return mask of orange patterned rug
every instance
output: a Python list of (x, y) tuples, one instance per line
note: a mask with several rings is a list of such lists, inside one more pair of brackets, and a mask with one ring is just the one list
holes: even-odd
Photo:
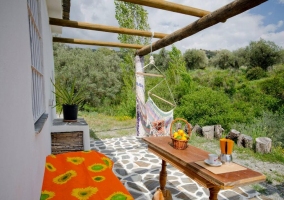
[(50, 155), (46, 157), (45, 171), (40, 200), (64, 200), (62, 199), (75, 200), (132, 200), (134, 199), (115, 175), (112, 170), (113, 162), (103, 154), (93, 151), (81, 151), (79, 152), (72, 152), (55, 155)]

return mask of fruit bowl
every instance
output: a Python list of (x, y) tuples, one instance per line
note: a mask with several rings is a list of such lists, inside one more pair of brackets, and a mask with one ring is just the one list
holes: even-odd
[[(187, 148), (187, 144), (190, 138), (191, 132), (191, 125), (185, 120), (181, 118), (176, 118), (176, 119), (172, 121), (170, 128), (170, 136), (172, 140), (173, 149), (174, 148), (179, 150), (183, 150)], [(184, 123), (185, 123), (184, 128), (183, 130), (180, 122), (177, 126), (178, 121), (179, 123), (180, 121)], [(174, 124), (175, 125), (177, 125), (176, 130), (173, 129)]]

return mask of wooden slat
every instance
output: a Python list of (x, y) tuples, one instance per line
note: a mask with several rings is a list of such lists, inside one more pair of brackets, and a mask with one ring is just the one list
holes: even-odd
[[(133, 35), (149, 37), (152, 37), (152, 32), (148, 31), (131, 29), (115, 27), (113, 26), (109, 26), (97, 24), (88, 23), (84, 22), (80, 22), (76, 21), (66, 20), (54, 18), (50, 18), (49, 21), (50, 25), (55, 25), (65, 27), (77, 28), (91, 30), (101, 31), (115, 33)], [(157, 32), (154, 32), (154, 38), (162, 38), (168, 35), (168, 34), (161, 33)]]
[(28, 13), (32, 23), (40, 39), (41, 39), (41, 35), (36, 23), (36, 22), (33, 15), (31, 10), (29, 6), (30, 5), (27, 5)]
[(163, 75), (155, 74), (146, 73), (140, 72), (136, 72), (136, 74), (145, 76), (156, 77), (163, 77), (161, 78), (165, 77)]
[[(172, 44), (196, 33), (207, 28), (232, 17), (252, 8), (268, 0), (236, 0), (229, 4), (225, 6), (224, 6), (208, 15), (202, 18), (183, 28), (176, 31), (165, 37), (164, 38), (157, 41), (152, 44), (152, 51), (155, 51), (162, 48)], [(148, 45), (137, 51), (136, 54), (141, 56), (146, 55), (151, 52), (151, 45)]]
[(77, 131), (79, 132), (52, 132), (51, 135), (52, 142), (51, 146), (52, 154), (56, 154), (61, 153), (75, 151), (80, 151), (84, 150), (83, 143), (83, 132), (81, 131)]
[(148, 93), (151, 95), (165, 102), (166, 103), (167, 103), (173, 106), (177, 106), (168, 101), (159, 96), (156, 95), (152, 93)]
[(34, 66), (31, 66), (31, 69), (34, 71), (36, 71), (34, 72), (41, 76), (43, 77), (43, 74), (37, 70)]
[[(204, 10), (192, 7), (179, 4), (171, 2), (159, 0), (154, 1), (152, 0), (120, 0), (123, 1), (133, 3), (145, 6), (161, 9), (178, 13), (194, 16), (198, 17), (202, 17), (210, 13), (209, 11)], [(166, 15), (165, 17), (167, 17)]]
[(67, 43), (76, 44), (90, 45), (101, 46), (118, 47), (124, 48), (141, 49), (143, 46), (144, 45), (134, 44), (116, 43), (112, 42), (104, 42), (92, 40), (87, 40), (79, 39), (67, 38), (53, 37), (53, 42)]

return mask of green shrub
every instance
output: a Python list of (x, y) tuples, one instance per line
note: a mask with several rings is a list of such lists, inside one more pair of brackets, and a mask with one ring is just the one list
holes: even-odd
[(259, 67), (256, 67), (252, 68), (247, 71), (246, 78), (249, 80), (257, 80), (262, 78), (267, 77), (267, 76), (266, 72), (261, 68)]
[(218, 88), (223, 87), (223, 82), (224, 78), (218, 75), (214, 77), (212, 86), (214, 87), (212, 88)]
[[(235, 95), (234, 96), (234, 102), (239, 103), (246, 102), (248, 108), (252, 114), (251, 117), (260, 117), (264, 111), (268, 110), (276, 106), (274, 105), (278, 103), (277, 99), (269, 95), (264, 94), (256, 84), (252, 82), (247, 82), (249, 83), (243, 83), (237, 87), (237, 90)], [(247, 111), (242, 113), (247, 114)]]
[(136, 115), (136, 104), (135, 93), (133, 92), (129, 92), (124, 98), (122, 101), (115, 109), (111, 108), (108, 109), (109, 113), (112, 112), (112, 115), (115, 116), (128, 116), (132, 118), (134, 118)]
[(175, 109), (175, 117), (182, 117), (184, 118), (194, 125), (198, 124), (202, 126), (207, 125), (221, 124), (225, 126), (230, 121), (232, 110), (230, 103), (230, 99), (222, 92), (213, 91), (212, 89), (202, 87), (195, 91), (194, 91), (187, 95), (183, 96), (181, 101), (181, 105)]
[(87, 112), (95, 112), (96, 110), (96, 108), (91, 106), (87, 104), (86, 103), (83, 107), (83, 110)]
[(230, 96), (230, 97), (233, 96), (236, 92), (236, 86), (235, 88), (236, 84), (236, 80), (232, 78), (229, 78), (225, 80), (224, 91), (224, 92)]
[(264, 93), (264, 94), (269, 95), (276, 99), (276, 102), (272, 102), (274, 103), (269, 105), (271, 110), (276, 112), (277, 111), (283, 113), (284, 109), (284, 73), (280, 73), (270, 78), (268, 78), (258, 83), (258, 85)]

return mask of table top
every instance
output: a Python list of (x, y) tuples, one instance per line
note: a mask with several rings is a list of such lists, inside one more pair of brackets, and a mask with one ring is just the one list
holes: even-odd
[(200, 184), (207, 188), (219, 186), (222, 189), (226, 189), (248, 184), (265, 181), (266, 177), (262, 174), (246, 167), (246, 170), (225, 173), (219, 174), (215, 174), (209, 171), (203, 167), (194, 162), (203, 161), (208, 158), (209, 152), (203, 150), (193, 146), (189, 144), (185, 150), (178, 150), (173, 148), (171, 138), (168, 136), (161, 137), (146, 137), (142, 139), (148, 144), (148, 150), (152, 152), (158, 156), (165, 161), (171, 164), (175, 167)]

